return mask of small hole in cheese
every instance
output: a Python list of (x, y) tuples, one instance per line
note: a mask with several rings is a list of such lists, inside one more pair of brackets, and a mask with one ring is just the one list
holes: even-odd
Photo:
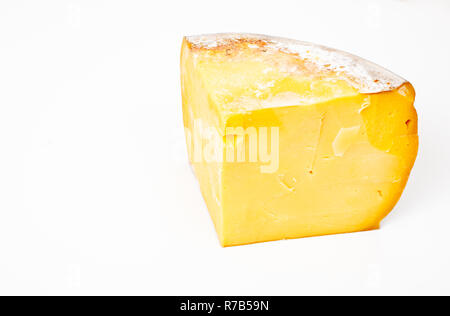
[(407, 120), (405, 123), (407, 127), (408, 129), (411, 122), (411, 120)]

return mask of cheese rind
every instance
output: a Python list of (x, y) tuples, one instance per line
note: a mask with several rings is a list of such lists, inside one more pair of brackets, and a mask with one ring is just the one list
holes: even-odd
[(350, 83), (361, 93), (377, 93), (385, 91), (391, 91), (405, 84), (406, 80), (382, 67), (364, 59), (354, 55), (328, 47), (307, 42), (279, 37), (258, 34), (238, 33), (219, 33), (191, 36), (185, 37), (191, 48), (199, 50), (218, 51), (222, 50), (229, 54), (237, 47), (242, 50), (242, 43), (246, 44), (251, 50), (262, 49), (266, 52), (269, 51), (277, 53), (281, 52), (299, 56), (302, 60), (314, 65), (319, 72), (328, 71), (333, 71), (345, 76)]
[(275, 240), (378, 229), (381, 220), (392, 210), (404, 189), (418, 150), (417, 115), (413, 105), (415, 93), (411, 84), (378, 66), (349, 54), (307, 43), (258, 35), (236, 34), (220, 34), (185, 38), (182, 49), (181, 70), (184, 121), (188, 143), (189, 156), (222, 245), (229, 246)]

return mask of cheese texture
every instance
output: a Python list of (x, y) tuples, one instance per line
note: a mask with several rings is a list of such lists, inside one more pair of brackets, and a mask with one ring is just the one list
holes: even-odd
[(417, 115), (414, 106), (415, 91), (409, 82), (375, 64), (347, 53), (309, 43), (261, 35), (245, 34), (213, 34), (185, 38), (182, 45), (181, 62), (181, 77), (184, 121), (189, 157), (222, 245), (230, 246), (285, 239), (371, 230), (379, 228), (380, 222), (393, 208), (403, 192), (416, 158), (418, 148)]

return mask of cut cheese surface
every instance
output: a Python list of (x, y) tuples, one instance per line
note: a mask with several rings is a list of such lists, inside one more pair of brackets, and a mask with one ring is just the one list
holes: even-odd
[(184, 123), (189, 156), (222, 245), (230, 246), (277, 240), (370, 230), (378, 228), (382, 219), (391, 211), (402, 194), (415, 160), (418, 148), (417, 115), (414, 106), (415, 91), (410, 83), (377, 65), (350, 54), (313, 44), (267, 36), (247, 34), (215, 34), (187, 37), (183, 41), (181, 57), (181, 75)]

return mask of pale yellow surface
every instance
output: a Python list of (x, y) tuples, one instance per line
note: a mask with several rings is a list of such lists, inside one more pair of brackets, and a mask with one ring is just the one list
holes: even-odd
[[(226, 127), (279, 127), (279, 168), (273, 173), (261, 173), (261, 163), (249, 162), (195, 162), (190, 149), (190, 158), (222, 246), (229, 246), (276, 240), (370, 230), (378, 228), (382, 219), (391, 211), (402, 194), (415, 160), (418, 148), (417, 117), (413, 104), (415, 96), (414, 88), (408, 83), (393, 91), (374, 94), (361, 94), (339, 75), (329, 72), (322, 72), (285, 53), (267, 56), (244, 45), (211, 50), (194, 48), (184, 40), (182, 51), (181, 66), (184, 123), (186, 128), (192, 131), (194, 120), (199, 119), (225, 136)], [(225, 138), (220, 138), (220, 142), (214, 145), (226, 155)]]

